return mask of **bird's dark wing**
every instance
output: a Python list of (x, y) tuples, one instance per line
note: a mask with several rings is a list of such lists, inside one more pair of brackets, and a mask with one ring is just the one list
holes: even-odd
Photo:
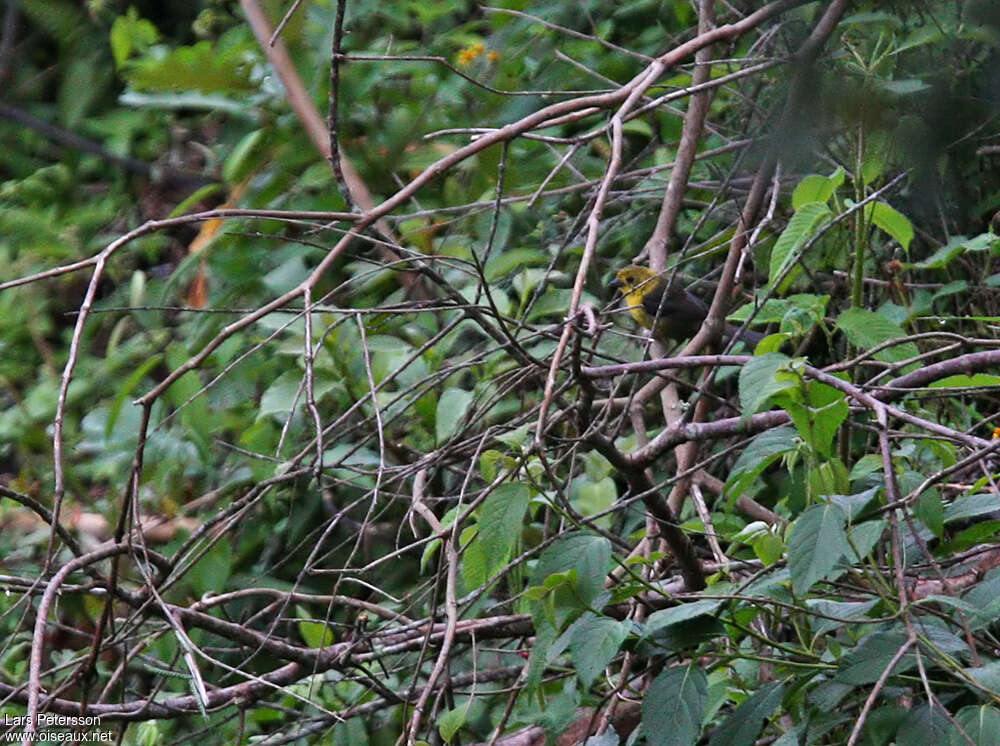
[(674, 284), (668, 285), (666, 281), (661, 281), (656, 288), (647, 293), (642, 302), (643, 309), (651, 316), (661, 319), (667, 319), (686, 326), (693, 324), (700, 324), (707, 315), (708, 307), (700, 298)]

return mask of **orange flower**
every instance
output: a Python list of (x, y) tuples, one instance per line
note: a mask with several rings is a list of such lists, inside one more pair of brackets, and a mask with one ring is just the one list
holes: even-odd
[(485, 48), (483, 44), (477, 42), (462, 49), (458, 54), (458, 64), (464, 66), (469, 65), (485, 51)]

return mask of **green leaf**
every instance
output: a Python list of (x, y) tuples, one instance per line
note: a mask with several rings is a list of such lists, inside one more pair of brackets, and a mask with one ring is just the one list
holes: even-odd
[(152, 369), (159, 365), (163, 358), (163, 354), (155, 354), (143, 363), (121, 384), (116, 397), (110, 406), (105, 431), (105, 438), (110, 437), (116, 423), (125, 399), (129, 396)]
[(882, 460), (880, 454), (866, 454), (859, 459), (852, 468), (850, 472), (850, 478), (852, 481), (860, 479), (882, 469)]
[(997, 612), (1000, 608), (1000, 599), (995, 598), (985, 605), (981, 606), (972, 603), (967, 599), (960, 599), (950, 596), (932, 594), (920, 600), (920, 603), (929, 603), (952, 608), (962, 613), (965, 617), (962, 623), (967, 623), (972, 631), (980, 629), (991, 624), (996, 620)]
[(436, 412), (436, 431), (437, 443), (441, 444), (448, 440), (458, 429), (462, 423), (474, 399), (474, 393), (456, 388), (448, 388), (441, 395), (438, 401)]
[[(605, 511), (613, 505), (618, 496), (616, 484), (611, 477), (605, 477), (595, 482), (583, 477), (574, 480), (572, 493), (573, 504), (582, 516), (589, 517), (601, 512)], [(603, 528), (610, 528), (612, 520), (611, 514), (606, 514), (597, 520), (597, 525)]]
[(944, 509), (944, 522), (949, 523), (954, 521), (1000, 511), (1000, 497), (988, 493), (960, 497)]
[(879, 485), (851, 495), (831, 494), (826, 496), (826, 499), (840, 507), (847, 515), (849, 520), (853, 521), (865, 512), (877, 495), (880, 489)]
[(946, 245), (940, 247), (925, 259), (919, 262), (912, 263), (908, 263), (904, 266), (909, 269), (943, 269), (948, 267), (953, 260), (962, 255), (965, 251), (965, 242), (966, 238), (962, 236), (953, 237)]
[(783, 540), (778, 536), (770, 532), (766, 532), (751, 540), (750, 545), (758, 559), (768, 568), (778, 562), (784, 555), (787, 549)]
[(550, 575), (575, 570), (576, 577), (572, 582), (579, 603), (587, 605), (604, 590), (604, 581), (611, 559), (611, 543), (604, 537), (581, 533), (569, 533), (559, 538), (543, 552), (539, 559), (532, 576), (532, 585), (541, 585)]
[(907, 251), (914, 236), (914, 229), (909, 219), (886, 203), (879, 201), (870, 204), (868, 208), (870, 218), (874, 224), (887, 233), (901, 245)]
[(642, 706), (642, 725), (647, 744), (659, 746), (688, 746), (698, 742), (701, 731), (701, 725), (708, 699), (708, 683), (704, 672), (696, 665), (670, 667), (660, 673), (648, 687)]
[(154, 91), (203, 92), (219, 92), (238, 94), (256, 90), (256, 85), (249, 81), (250, 66), (243, 49), (233, 47), (223, 51), (215, 47), (209, 41), (201, 41), (191, 46), (175, 48), (162, 58), (149, 56), (130, 62), (123, 70), (123, 75), (136, 90)]
[[(931, 744), (949, 744), (953, 737), (957, 736), (957, 732), (951, 723), (938, 707), (931, 707), (925, 704), (921, 704), (908, 712), (900, 725), (895, 737), (895, 746), (927, 746)], [(961, 743), (967, 743), (962, 739)]]
[[(865, 309), (853, 308), (841, 313), (835, 325), (844, 332), (850, 342), (861, 349), (867, 350), (887, 341), (903, 338), (908, 335), (902, 328), (882, 315)], [(887, 362), (898, 362), (918, 355), (919, 351), (914, 343), (905, 343), (888, 347), (875, 354), (875, 358)]]
[(745, 416), (757, 413), (774, 396), (780, 392), (799, 387), (800, 379), (790, 371), (791, 358), (779, 353), (771, 353), (753, 357), (741, 367), (739, 377), (739, 389), (741, 405)]
[(935, 489), (929, 489), (921, 493), (914, 506), (914, 513), (936, 537), (942, 538), (944, 530), (944, 507), (939, 492)]
[(570, 649), (579, 679), (584, 689), (588, 689), (593, 682), (616, 655), (627, 633), (625, 625), (617, 620), (587, 612), (572, 625)]
[(882, 519), (865, 522), (851, 528), (849, 534), (852, 546), (849, 552), (849, 558), (852, 563), (858, 563), (869, 554), (884, 532), (888, 524)]
[(792, 200), (793, 209), (797, 211), (804, 205), (811, 202), (824, 203), (828, 202), (838, 187), (843, 184), (845, 176), (844, 168), (839, 167), (829, 178), (818, 174), (810, 174), (803, 178), (796, 187), (793, 193)]
[(966, 668), (963, 672), (966, 674), (981, 686), (991, 691), (1000, 691), (1000, 661), (993, 661), (982, 666)]
[(798, 252), (814, 234), (816, 226), (831, 214), (826, 204), (818, 202), (808, 202), (795, 212), (785, 229), (777, 240), (771, 252), (768, 289), (773, 288), (786, 267), (797, 259)]
[(846, 602), (821, 599), (806, 599), (805, 603), (808, 608), (816, 613), (831, 617), (836, 617), (844, 621), (819, 617), (810, 617), (810, 624), (814, 635), (820, 635), (830, 631), (837, 630), (846, 625), (852, 620), (862, 618), (878, 604), (878, 600), (859, 602)]
[[(964, 732), (968, 735), (977, 746), (992, 746), (1000, 743), (1000, 711), (991, 705), (984, 704), (980, 705), (971, 705), (963, 708), (956, 714), (955, 719)], [(965, 746), (968, 742), (956, 731), (951, 737), (950, 746)]]
[[(834, 678), (837, 682), (856, 685), (864, 685), (876, 682), (883, 674), (888, 665), (908, 639), (908, 635), (901, 631), (882, 631), (869, 634), (856, 646), (842, 658), (839, 670)], [(897, 663), (893, 673), (901, 673), (917, 665), (912, 650), (906, 653)]]
[(726, 485), (726, 493), (739, 495), (772, 463), (782, 455), (795, 450), (800, 442), (794, 428), (786, 426), (766, 431), (757, 436), (740, 455), (731, 470)]
[(510, 274), (515, 271), (527, 266), (544, 267), (549, 263), (550, 257), (544, 252), (534, 249), (510, 249), (502, 252), (488, 261), (484, 268), (484, 275), (487, 281), (491, 283)]
[(261, 401), (256, 414), (258, 420), (272, 414), (280, 420), (288, 416), (296, 402), (301, 406), (304, 399), (304, 391), (301, 374), (294, 371), (288, 371), (273, 381), (261, 397)]
[(792, 579), (793, 591), (798, 595), (804, 594), (814, 583), (831, 575), (848, 548), (845, 526), (847, 517), (839, 507), (830, 502), (808, 508), (793, 524), (788, 544), (789, 563)]
[(223, 166), (223, 179), (230, 185), (238, 184), (249, 176), (253, 168), (257, 166), (264, 145), (267, 141), (268, 129), (258, 129), (245, 134), (233, 149)]
[(752, 746), (760, 732), (764, 722), (772, 716), (780, 703), (784, 694), (784, 685), (780, 682), (771, 682), (763, 686), (735, 709), (713, 734), (709, 742), (711, 746)]
[(687, 621), (703, 615), (713, 615), (722, 605), (724, 601), (706, 599), (687, 603), (682, 603), (673, 607), (656, 611), (649, 616), (643, 626), (643, 636), (648, 637), (656, 632), (669, 626)]
[(113, 22), (110, 33), (110, 44), (116, 67), (120, 68), (134, 53), (144, 53), (159, 40), (159, 33), (154, 25), (150, 21), (140, 18), (134, 7), (129, 7), (125, 15), (119, 16)]
[(478, 519), (479, 537), (487, 562), (485, 575), (490, 576), (508, 561), (512, 549), (515, 545), (521, 533), (523, 518), (531, 498), (531, 492), (527, 486), (519, 483), (506, 483), (500, 485), (485, 501), (481, 507)]
[(475, 526), (466, 526), (460, 534), (460, 544), (464, 548), (461, 554), (461, 564), (462, 578), (467, 589), (473, 589), (482, 586), (488, 579), (489, 575), (487, 567), (488, 563), (488, 556)]
[(442, 739), (448, 744), (465, 723), (470, 705), (473, 699), (469, 698), (464, 704), (442, 713), (439, 717), (437, 722), (439, 733)]
[(849, 407), (844, 394), (830, 386), (816, 381), (811, 381), (806, 388), (805, 402), (800, 401), (801, 396), (776, 396), (776, 403), (786, 409), (802, 438), (823, 457), (829, 458), (832, 452), (833, 440), (839, 428), (849, 413)]
[(336, 639), (333, 629), (327, 624), (321, 621), (312, 621), (313, 617), (304, 607), (297, 607), (298, 626), (299, 632), (303, 640), (309, 648), (314, 649), (326, 647), (335, 643)]
[(929, 384), (930, 388), (970, 388), (991, 387), (1000, 386), (1000, 376), (989, 374), (978, 373), (971, 375), (960, 374), (946, 377)]
[(197, 189), (183, 200), (169, 213), (168, 218), (174, 218), (185, 214), (195, 206), (204, 200), (222, 191), (223, 187), (222, 183), (210, 183)]
[(199, 597), (209, 592), (220, 593), (224, 591), (232, 570), (233, 562), (233, 549), (229, 538), (224, 536), (217, 541), (214, 546), (197, 561), (186, 575), (190, 580), (195, 593)]

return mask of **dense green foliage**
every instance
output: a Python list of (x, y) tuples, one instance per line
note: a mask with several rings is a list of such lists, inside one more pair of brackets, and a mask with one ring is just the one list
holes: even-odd
[[(758, 3), (716, 3), (717, 25), (747, 23), (706, 47), (710, 62), (695, 66), (693, 48), (640, 89), (637, 79), (658, 57), (693, 39), (708, 2), (508, 2), (494, 8), (456, 2), (346, 2), (341, 40), (334, 1), (304, 1), (280, 31), (295, 71), (350, 163), (343, 187), (277, 65), (245, 19), (257, 2), (135, 3), (10, 0), (0, 52), (0, 575), (0, 712), (23, 715), (40, 684), (42, 711), (101, 713), (103, 729), (124, 729), (123, 743), (293, 743), (500, 742), (514, 734), (596, 744), (994, 744), (1000, 742), (1000, 642), (996, 625), (1000, 504), (993, 436), (1000, 381), (1000, 241), (993, 231), (1000, 206), (1000, 18), (990, 2), (785, 3), (765, 18)], [(769, 333), (756, 350), (690, 349), (679, 363), (636, 330), (607, 287), (617, 268), (637, 261), (665, 264), (707, 301), (721, 283), (729, 320)], [(667, 184), (683, 157), (682, 132), (698, 147), (669, 234), (654, 242)], [(701, 73), (711, 92), (704, 127), (686, 117)], [(564, 101), (568, 107), (538, 127), (521, 126), (528, 116)], [(379, 205), (403, 193), (376, 221), (357, 184)], [(103, 550), (57, 581), (52, 577), (75, 557)], [(263, 2), (274, 27), (292, 4)], [(331, 49), (341, 44), (331, 108)], [(33, 682), (30, 650), (44, 652)]]

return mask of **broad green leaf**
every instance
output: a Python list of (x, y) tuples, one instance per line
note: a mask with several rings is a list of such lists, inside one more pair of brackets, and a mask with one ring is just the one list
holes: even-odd
[(195, 593), (199, 597), (209, 592), (220, 593), (224, 591), (233, 567), (233, 550), (231, 542), (227, 536), (222, 536), (197, 562), (186, 576), (190, 581)]
[(482, 586), (489, 578), (488, 565), (489, 559), (477, 530), (476, 526), (468, 526), (460, 533), (460, 543), (463, 548), (461, 555), (461, 565), (462, 579), (469, 590)]
[(647, 744), (659, 746), (690, 746), (699, 740), (702, 719), (708, 700), (708, 683), (704, 672), (695, 665), (669, 667), (660, 673), (649, 686), (642, 704), (642, 725)]
[(765, 721), (773, 715), (781, 702), (785, 689), (781, 682), (769, 682), (756, 691), (733, 711), (712, 735), (709, 746), (752, 746), (757, 738)]
[(496, 478), (500, 471), (500, 467), (508, 457), (500, 451), (491, 449), (484, 452), (480, 457), (480, 473), (487, 482), (491, 482)]
[(781, 323), (789, 313), (796, 311), (802, 311), (809, 317), (817, 321), (822, 319), (830, 299), (828, 295), (803, 294), (790, 295), (786, 298), (768, 298), (762, 305), (758, 306), (751, 302), (743, 305), (728, 315), (728, 319), (735, 322), (742, 322), (747, 320), (752, 312), (756, 311), (754, 318), (756, 323)]
[(484, 269), (484, 274), (487, 281), (491, 283), (515, 271), (527, 266), (544, 267), (549, 263), (550, 257), (545, 253), (536, 249), (510, 249), (500, 252), (493, 258), (489, 260)]
[(525, 512), (531, 499), (531, 492), (527, 486), (519, 483), (506, 483), (499, 486), (484, 502), (478, 517), (479, 538), (487, 561), (486, 570), (487, 576), (491, 575), (508, 561), (511, 551), (520, 535)]
[(957, 498), (944, 509), (944, 522), (947, 523), (962, 519), (974, 517), (994, 512), (1000, 510), (1000, 496), (986, 493)]
[(257, 412), (257, 419), (270, 415), (274, 415), (280, 420), (286, 418), (296, 403), (301, 406), (304, 400), (305, 391), (302, 382), (302, 376), (298, 372), (288, 371), (272, 382), (263, 394)]
[(953, 260), (962, 255), (965, 251), (965, 243), (966, 237), (962, 236), (953, 237), (946, 245), (940, 247), (924, 260), (906, 264), (905, 267), (913, 269), (943, 269), (949, 266)]
[(881, 469), (883, 465), (880, 454), (866, 454), (859, 459), (852, 468), (849, 476), (852, 481), (860, 479)]
[(830, 457), (834, 438), (839, 428), (849, 413), (849, 407), (844, 394), (830, 386), (816, 381), (811, 381), (806, 388), (805, 402), (801, 400), (801, 394), (789, 396), (781, 395), (776, 397), (776, 403), (788, 412), (800, 435), (819, 455), (826, 458)]
[(991, 691), (1000, 691), (1000, 661), (993, 661), (982, 666), (963, 669), (966, 674), (983, 687)]
[(739, 495), (772, 463), (782, 455), (795, 450), (800, 442), (794, 428), (786, 426), (772, 429), (759, 434), (739, 456), (730, 473), (726, 486), (727, 493)]
[(815, 229), (819, 223), (830, 216), (830, 210), (826, 204), (818, 202), (808, 202), (795, 212), (785, 229), (779, 237), (774, 246), (771, 253), (769, 275), (769, 288), (773, 287), (787, 266), (796, 260), (798, 252), (815, 233)]
[(781, 537), (771, 532), (766, 532), (750, 541), (750, 545), (758, 559), (768, 568), (778, 562), (785, 554), (787, 548)]
[(333, 629), (326, 623), (314, 620), (314, 616), (304, 607), (296, 606), (298, 620), (297, 624), (301, 637), (308, 647), (314, 649), (326, 647), (335, 643), (336, 639)]
[(583, 456), (584, 465), (586, 473), (590, 480), (594, 482), (598, 482), (606, 477), (611, 476), (613, 472), (613, 468), (609, 461), (603, 456), (597, 453), (592, 452)]
[(880, 487), (871, 487), (863, 492), (859, 492), (853, 495), (827, 495), (826, 499), (834, 504), (839, 506), (847, 515), (848, 520), (852, 521), (863, 513), (867, 509), (878, 494)]
[(918, 498), (914, 506), (914, 513), (936, 537), (942, 538), (944, 529), (944, 507), (939, 492), (935, 489), (926, 489)]
[(465, 723), (468, 714), (471, 697), (463, 704), (442, 713), (438, 718), (437, 724), (439, 733), (445, 742), (448, 744)]
[(971, 375), (960, 374), (946, 377), (929, 384), (930, 388), (972, 388), (1000, 386), (1000, 376), (980, 373)]
[[(906, 332), (899, 326), (882, 315), (865, 309), (856, 308), (846, 310), (838, 317), (836, 325), (844, 332), (850, 342), (861, 349), (870, 349), (884, 342), (902, 338), (907, 336)], [(887, 362), (898, 362), (918, 355), (919, 351), (915, 344), (909, 342), (888, 347), (876, 353), (875, 358)]]
[(827, 203), (836, 190), (844, 182), (845, 174), (843, 167), (839, 167), (832, 175), (828, 177), (817, 174), (809, 174), (801, 180), (793, 192), (792, 199), (793, 209), (797, 211), (804, 205), (810, 202)]
[[(580, 477), (573, 481), (573, 504), (582, 516), (589, 517), (606, 510), (613, 505), (618, 496), (616, 484), (611, 477), (605, 477), (595, 482), (591, 481), (585, 477)], [(611, 514), (606, 514), (597, 520), (597, 525), (603, 528), (610, 528), (612, 521)]]
[(442, 444), (455, 434), (461, 425), (474, 399), (474, 393), (456, 388), (448, 388), (440, 396), (436, 411), (436, 435), (438, 444)]
[[(927, 746), (941, 744), (949, 744), (952, 738), (958, 735), (956, 730), (949, 720), (938, 707), (931, 707), (925, 704), (920, 704), (906, 714), (897, 731), (895, 741), (895, 746)], [(963, 738), (962, 743), (966, 743)]]
[(553, 660), (549, 655), (550, 650), (559, 635), (557, 629), (546, 623), (539, 624), (536, 620), (535, 633), (535, 641), (531, 648), (525, 680), (525, 686), (528, 691), (532, 691), (541, 683), (543, 674)]
[[(176, 407), (182, 407), (180, 414), (181, 421), (189, 430), (191, 437), (197, 439), (205, 439), (211, 433), (213, 419), (198, 375), (193, 371), (188, 371), (175, 381), (168, 390), (167, 395), (171, 403)], [(188, 355), (181, 344), (174, 342), (167, 347), (166, 358), (171, 370), (176, 370), (187, 361)]]
[(860, 562), (869, 554), (884, 532), (888, 524), (882, 519), (865, 522), (851, 528), (849, 532), (849, 536), (852, 547), (848, 550), (849, 560), (853, 563)]
[(220, 92), (235, 94), (255, 90), (255, 85), (249, 81), (249, 65), (243, 49), (231, 48), (223, 52), (216, 48), (209, 41), (200, 41), (191, 46), (175, 48), (162, 58), (149, 56), (132, 61), (123, 69), (122, 74), (136, 90), (155, 91), (197, 91), (205, 93)]
[(583, 533), (569, 533), (558, 539), (544, 551), (539, 559), (532, 576), (532, 585), (537, 586), (542, 585), (550, 575), (575, 570), (575, 578), (571, 583), (576, 593), (578, 602), (587, 605), (604, 590), (604, 579), (607, 573), (611, 559), (611, 546), (606, 538)]
[(902, 246), (907, 251), (914, 236), (914, 229), (909, 219), (886, 203), (877, 200), (869, 206), (869, 216), (873, 223), (892, 237)]
[[(1000, 743), (1000, 710), (993, 706), (986, 704), (965, 706), (956, 714), (955, 719), (964, 732), (970, 737), (976, 746), (993, 746)], [(967, 746), (968, 742), (957, 731), (951, 736), (950, 746)]]
[(579, 679), (584, 689), (588, 689), (618, 652), (620, 646), (627, 634), (625, 625), (617, 620), (587, 612), (574, 623), (570, 644), (570, 649)]
[(791, 359), (779, 353), (772, 353), (751, 358), (740, 368), (739, 387), (741, 406), (745, 415), (754, 414), (761, 410), (771, 397), (785, 390), (797, 388), (801, 380), (790, 371)]
[(658, 610), (650, 615), (643, 626), (643, 636), (647, 637), (666, 627), (693, 619), (703, 615), (713, 615), (722, 605), (724, 601), (706, 599), (682, 604), (665, 609)]
[[(836, 682), (857, 685), (864, 685), (873, 683), (879, 679), (908, 638), (907, 633), (900, 631), (880, 631), (869, 634), (854, 648), (847, 653), (840, 661), (840, 668), (835, 677)], [(911, 668), (917, 664), (911, 649), (897, 662), (893, 671), (896, 675)]]
[(159, 33), (154, 25), (150, 21), (140, 18), (134, 7), (129, 7), (125, 14), (117, 17), (112, 24), (110, 34), (110, 45), (116, 66), (120, 68), (134, 53), (144, 53), (159, 40)]
[(811, 507), (801, 514), (792, 527), (788, 543), (789, 564), (794, 592), (798, 595), (804, 594), (816, 582), (827, 577), (836, 569), (839, 562), (849, 548), (845, 531), (847, 516), (839, 507), (830, 502)]
[(978, 606), (965, 599), (961, 599), (950, 596), (932, 594), (920, 600), (920, 603), (929, 603), (951, 608), (960, 612), (965, 616), (961, 623), (968, 623), (970, 630), (977, 630), (995, 622), (1000, 606), (1000, 599), (992, 598), (990, 603), (983, 606)]
[(816, 613), (829, 617), (834, 617), (838, 619), (829, 619), (821, 617), (810, 617), (810, 624), (814, 635), (819, 635), (848, 625), (850, 621), (864, 617), (878, 604), (878, 600), (859, 602), (845, 602), (821, 599), (806, 599), (805, 603), (808, 608)]

